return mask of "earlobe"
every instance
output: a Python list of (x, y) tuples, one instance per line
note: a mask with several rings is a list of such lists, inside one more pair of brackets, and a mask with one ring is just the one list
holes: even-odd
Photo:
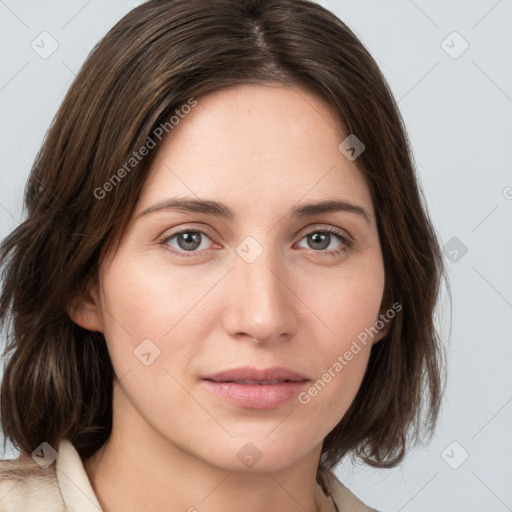
[(103, 325), (101, 311), (99, 305), (97, 290), (97, 287), (94, 286), (83, 292), (68, 306), (67, 311), (68, 316), (79, 326), (87, 330), (98, 332), (103, 332)]
[[(393, 321), (392, 318), (388, 314), (391, 308), (387, 308), (383, 306), (380, 311), (379, 316), (375, 323), (375, 325), (379, 332), (373, 337), (372, 344), (374, 344), (382, 340), (389, 332)], [(387, 302), (382, 302), (385, 304)]]
[(381, 317), (377, 320), (376, 324), (380, 325), (380, 321), (381, 322), (385, 324), (373, 338), (372, 343), (373, 344), (374, 344), (380, 341), (389, 333), (391, 326), (392, 321), (388, 320), (387, 322), (379, 319), (383, 316), (381, 314)]

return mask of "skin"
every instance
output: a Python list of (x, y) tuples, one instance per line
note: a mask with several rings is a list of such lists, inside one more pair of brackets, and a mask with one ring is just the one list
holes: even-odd
[[(284, 365), (316, 382), (367, 326), (373, 326), (383, 310), (384, 269), (373, 205), (367, 184), (357, 166), (337, 149), (346, 136), (329, 104), (303, 87), (245, 85), (199, 97), (197, 106), (173, 130), (159, 149), (130, 223), (118, 248), (102, 260), (98, 281), (69, 314), (83, 328), (104, 333), (115, 371), (113, 432), (106, 444), (83, 464), (105, 512), (147, 510), (225, 512), (239, 510), (242, 502), (245, 512), (317, 510), (315, 477), (324, 437), (337, 425), (354, 399), (365, 372), (372, 345), (386, 334), (381, 330), (306, 406), (294, 398), (276, 409), (256, 410), (238, 407), (213, 394), (200, 383), (204, 375), (245, 365), (265, 368)], [(236, 212), (232, 219), (196, 212), (160, 210), (139, 216), (145, 209), (172, 197), (218, 200)], [(368, 219), (354, 212), (339, 211), (298, 218), (290, 218), (289, 211), (296, 206), (333, 199), (346, 201), (365, 209)], [(151, 339), (161, 354), (147, 367), (133, 353), (143, 339)], [(250, 264), (235, 250), (250, 235), (264, 251)], [(256, 447), (262, 458), (250, 469), (236, 455), (248, 441)], [(181, 236), (160, 242), (180, 230), (201, 230), (200, 247), (190, 250)], [(350, 247), (333, 235), (323, 244), (306, 236), (332, 227), (353, 241)]]

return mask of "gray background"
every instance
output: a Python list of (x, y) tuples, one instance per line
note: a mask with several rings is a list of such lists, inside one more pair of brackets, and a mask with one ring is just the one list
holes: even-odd
[[(512, 326), (512, 132), (512, 0), (459, 1), (423, 0), (361, 1), (327, 0), (320, 3), (333, 11), (353, 29), (374, 56), (389, 81), (405, 119), (432, 217), (445, 248), (453, 296), (452, 314), (445, 299), (438, 322), (448, 342), (449, 379), (443, 413), (432, 443), (411, 451), (403, 464), (393, 469), (373, 469), (344, 463), (336, 470), (341, 480), (367, 503), (385, 511), (512, 511), (512, 381), (510, 368), (512, 360), (511, 330)], [(142, 2), (119, 0), (0, 0), (0, 155), (0, 239), (7, 235), (18, 223), (22, 214), (22, 194), (29, 169), (46, 131), (71, 82), (92, 47), (123, 14)], [(59, 47), (45, 59), (38, 54), (52, 49), (53, 38)], [(16, 456), (10, 448), (3, 456)]]

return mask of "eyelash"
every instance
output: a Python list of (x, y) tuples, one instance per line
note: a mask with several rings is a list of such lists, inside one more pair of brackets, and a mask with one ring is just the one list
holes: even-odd
[[(342, 247), (336, 250), (327, 251), (323, 250), (311, 250), (323, 256), (332, 257), (338, 257), (342, 254), (346, 253), (353, 247), (353, 241), (343, 234), (340, 230), (333, 228), (323, 228), (321, 229), (317, 229), (304, 233), (300, 240), (312, 234), (319, 233), (323, 234), (327, 233), (336, 236), (339, 241), (343, 243)], [(194, 257), (201, 252), (196, 250), (190, 251), (178, 251), (174, 249), (169, 249), (168, 242), (177, 236), (184, 233), (198, 233), (211, 239), (206, 232), (196, 229), (183, 229), (166, 236), (159, 240), (159, 243), (172, 253), (181, 257)], [(205, 250), (205, 252), (209, 252), (209, 250)]]

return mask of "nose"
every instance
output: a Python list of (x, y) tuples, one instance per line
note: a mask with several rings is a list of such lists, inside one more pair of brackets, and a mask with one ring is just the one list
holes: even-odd
[(250, 263), (236, 253), (234, 257), (234, 268), (228, 275), (229, 279), (226, 285), (225, 309), (223, 315), (224, 328), (228, 334), (235, 338), (248, 339), (260, 344), (266, 344), (280, 342), (290, 338), (294, 334), (298, 324), (297, 309), (298, 298), (293, 294), (293, 286), (289, 282), (291, 273), (284, 268), (284, 263), (278, 261), (271, 251), (263, 251), (263, 253)]

